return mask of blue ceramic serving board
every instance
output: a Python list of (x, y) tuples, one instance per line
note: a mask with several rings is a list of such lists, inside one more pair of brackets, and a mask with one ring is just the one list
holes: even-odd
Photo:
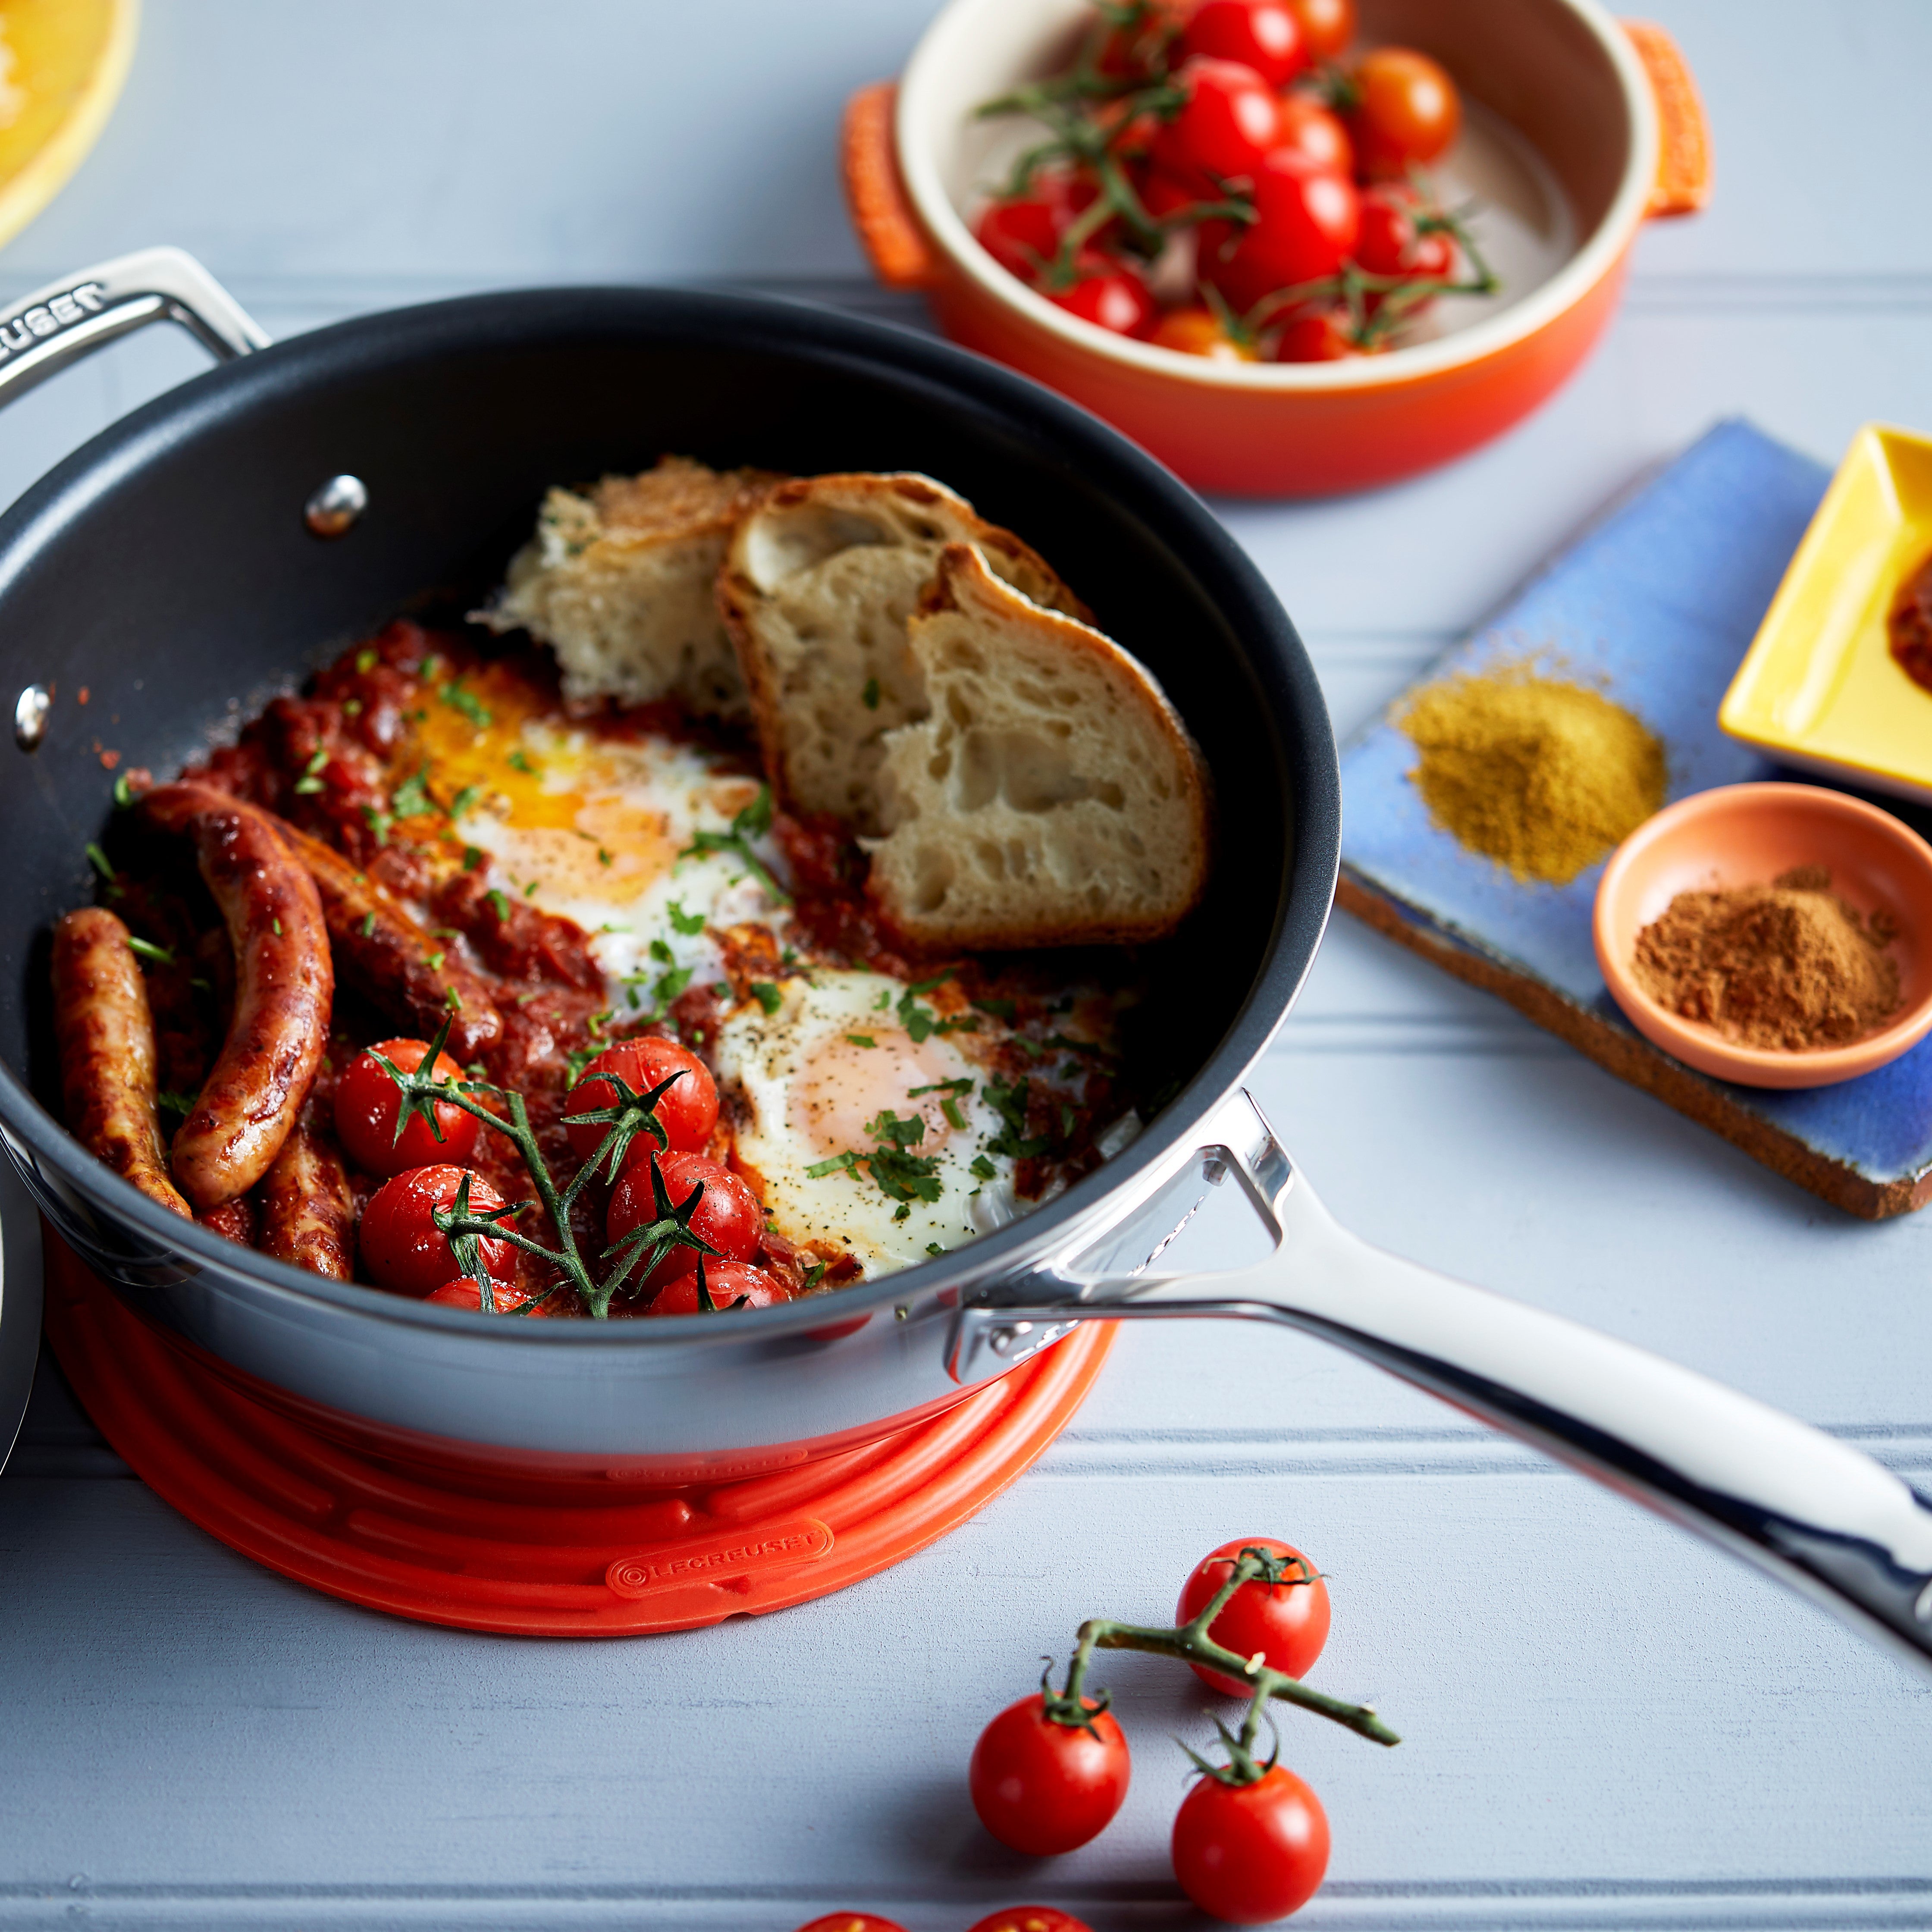
[[(1780, 1092), (1741, 1088), (1697, 1072), (1657, 1048), (1631, 1028), (1607, 992), (1593, 956), (1592, 916), (1600, 862), (1564, 887), (1522, 884), (1433, 825), (1410, 778), (1415, 748), (1393, 724), (1407, 693), (1343, 747), (1342, 906), (1454, 974), (1497, 994), (1598, 1060), (1847, 1211), (1872, 1218), (1912, 1210), (1932, 1196), (1932, 1038), (1875, 1073), (1830, 1088)], [(1540, 657), (1562, 675), (1598, 687), (1640, 716), (1666, 742), (1671, 800), (1721, 784), (1788, 775), (1718, 731), (1717, 709), (1830, 478), (1826, 469), (1738, 421), (1721, 424), (1610, 512), (1526, 585), (1499, 614), (1436, 661), (1421, 682)]]

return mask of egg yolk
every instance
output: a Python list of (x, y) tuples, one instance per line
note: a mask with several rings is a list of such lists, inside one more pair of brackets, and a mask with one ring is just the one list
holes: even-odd
[[(867, 1125), (886, 1109), (902, 1118), (916, 1113), (926, 1121), (926, 1132), (913, 1150), (927, 1155), (944, 1144), (951, 1130), (941, 1108), (946, 1094), (932, 1092), (911, 1098), (913, 1090), (936, 1085), (955, 1076), (956, 1067), (924, 1042), (916, 1044), (902, 1030), (858, 1022), (848, 1032), (834, 1033), (816, 1043), (790, 1083), (787, 1110), (790, 1127), (827, 1156), (850, 1150), (865, 1151), (874, 1143)], [(874, 1042), (870, 1046), (859, 1044), (854, 1036)]]

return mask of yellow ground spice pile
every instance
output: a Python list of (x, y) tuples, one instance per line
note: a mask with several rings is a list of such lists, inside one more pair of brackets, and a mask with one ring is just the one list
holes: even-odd
[(1661, 742), (1636, 717), (1597, 691), (1519, 668), (1449, 679), (1418, 692), (1396, 722), (1421, 754), (1412, 776), (1434, 820), (1468, 849), (1490, 858), (1521, 881), (1566, 884), (1611, 850), (1664, 802), (1667, 766)]
[(1730, 1041), (1754, 1048), (1801, 1052), (1850, 1043), (1874, 1030), (1895, 1012), (1900, 1004), (1899, 968), (1884, 950), (1899, 933), (1895, 921), (1881, 910), (1868, 918), (1829, 890), (1829, 872), (1816, 866), (1792, 868), (1768, 884), (1678, 894), (1662, 916), (1638, 934), (1633, 964), (1638, 984), (1668, 1010), (1714, 1028)]

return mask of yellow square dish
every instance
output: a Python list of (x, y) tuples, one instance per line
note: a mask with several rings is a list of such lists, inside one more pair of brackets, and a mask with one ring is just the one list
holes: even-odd
[(1870, 788), (1932, 802), (1932, 692), (1916, 684), (1892, 657), (1886, 621), (1899, 588), (1932, 554), (1932, 440), (1877, 424), (1859, 430), (1793, 557), (1768, 610), (1719, 709), (1721, 730), (1790, 764), (1842, 777)]

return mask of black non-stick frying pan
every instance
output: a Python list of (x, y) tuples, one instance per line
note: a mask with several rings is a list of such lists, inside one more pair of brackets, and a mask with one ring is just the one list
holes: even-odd
[[(233, 359), (121, 422), (66, 461), (0, 520), (0, 693), (16, 694), (16, 746), (0, 758), (12, 895), (0, 942), (0, 1133), (59, 1233), (151, 1321), (256, 1392), (386, 1454), (531, 1475), (608, 1467), (689, 1481), (772, 1467), (874, 1438), (939, 1409), (1089, 1319), (1211, 1315), (1286, 1322), (1351, 1349), (1749, 1558), (1924, 1662), (1932, 1657), (1932, 1505), (1869, 1458), (1820, 1432), (1639, 1350), (1370, 1249), (1328, 1218), (1240, 1086), (1299, 989), (1327, 919), (1338, 858), (1340, 802), (1333, 742), (1312, 670), (1273, 594), (1200, 502), (1118, 435), (1035, 386), (942, 344), (806, 307), (720, 296), (606, 289), (504, 293), (364, 318), (273, 346), (188, 257), (163, 250), (102, 266), (0, 313), (0, 400), (103, 339), (166, 316)], [(176, 1220), (101, 1167), (58, 1124), (44, 994), (50, 922), (91, 896), (85, 851), (112, 813), (94, 738), (164, 775), (278, 689), (423, 595), (492, 583), (548, 484), (640, 466), (665, 451), (796, 471), (913, 468), (937, 475), (1039, 546), (1166, 687), (1208, 754), (1220, 818), (1214, 887), (1184, 938), (1150, 962), (1159, 1025), (1145, 1046), (1182, 1084), (1135, 1143), (1061, 1197), (1008, 1228), (903, 1274), (768, 1311), (648, 1323), (518, 1322), (447, 1310), (298, 1273)], [(1214, 1182), (1232, 1178), (1277, 1242), (1270, 1261), (1234, 1276), (1156, 1278), (1148, 1265)]]

